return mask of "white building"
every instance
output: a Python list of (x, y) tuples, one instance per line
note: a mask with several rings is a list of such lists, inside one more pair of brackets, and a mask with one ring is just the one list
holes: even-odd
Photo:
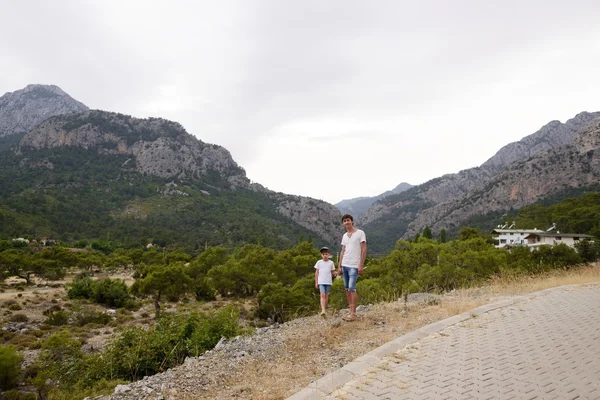
[(499, 248), (517, 246), (521, 246), (528, 245), (525, 238), (532, 234), (545, 233), (545, 231), (536, 229), (505, 229), (499, 228), (495, 229), (491, 232), (498, 241), (498, 244), (494, 247)]
[(536, 229), (506, 229), (498, 228), (491, 232), (498, 241), (496, 248), (512, 247), (517, 246), (527, 246), (531, 248), (536, 248), (542, 245), (553, 245), (563, 243), (573, 248), (577, 242), (586, 239), (592, 239), (593, 237), (589, 235), (582, 234), (562, 233), (558, 231), (553, 232)]
[(532, 233), (525, 238), (527, 246), (531, 248), (536, 248), (542, 245), (555, 245), (563, 243), (573, 248), (577, 242), (586, 239), (592, 239), (593, 237), (589, 235), (581, 234), (562, 233), (558, 231), (554, 232)]

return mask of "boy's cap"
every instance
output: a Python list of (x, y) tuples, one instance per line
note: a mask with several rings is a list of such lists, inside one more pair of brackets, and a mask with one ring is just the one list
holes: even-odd
[(320, 252), (324, 252), (324, 251), (328, 252), (330, 251), (328, 247), (322, 247), (320, 250)]

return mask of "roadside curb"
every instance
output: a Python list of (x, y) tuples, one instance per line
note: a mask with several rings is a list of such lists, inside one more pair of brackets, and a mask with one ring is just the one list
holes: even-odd
[(311, 383), (303, 389), (291, 396), (286, 400), (314, 400), (321, 399), (338, 389), (367, 369), (379, 363), (382, 358), (390, 355), (424, 338), (453, 325), (494, 310), (546, 295), (551, 291), (573, 287), (585, 286), (587, 284), (577, 284), (573, 285), (567, 285), (546, 289), (532, 293), (515, 297), (484, 305), (437, 322), (432, 323), (409, 332), (361, 356), (339, 369)]

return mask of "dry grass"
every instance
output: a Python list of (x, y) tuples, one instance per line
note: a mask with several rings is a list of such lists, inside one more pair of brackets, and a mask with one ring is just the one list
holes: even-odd
[(493, 278), (487, 286), (459, 290), (445, 296), (440, 305), (424, 306), (409, 306), (407, 315), (403, 313), (404, 304), (400, 302), (377, 304), (353, 323), (342, 323), (338, 317), (323, 321), (317, 316), (308, 318), (302, 328), (289, 332), (285, 339), (285, 351), (274, 351), (271, 358), (257, 360), (249, 360), (232, 370), (227, 382), (209, 389), (200, 395), (189, 398), (234, 398), (260, 400), (283, 399), (302, 389), (311, 382), (324, 376), (365, 353), (405, 333), (428, 324), (504, 298), (564, 285), (600, 282), (600, 264), (567, 271), (558, 271), (533, 277), (504, 276)]

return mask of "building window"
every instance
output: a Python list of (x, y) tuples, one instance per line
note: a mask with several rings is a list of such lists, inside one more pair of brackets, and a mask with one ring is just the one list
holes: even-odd
[(562, 240), (560, 236), (558, 236), (557, 235), (556, 240), (560, 240), (558, 241)]
[(500, 239), (500, 244), (505, 244), (506, 243), (506, 239)]
[(581, 239), (578, 237), (574, 237), (574, 239), (573, 237), (574, 241), (578, 241)]

